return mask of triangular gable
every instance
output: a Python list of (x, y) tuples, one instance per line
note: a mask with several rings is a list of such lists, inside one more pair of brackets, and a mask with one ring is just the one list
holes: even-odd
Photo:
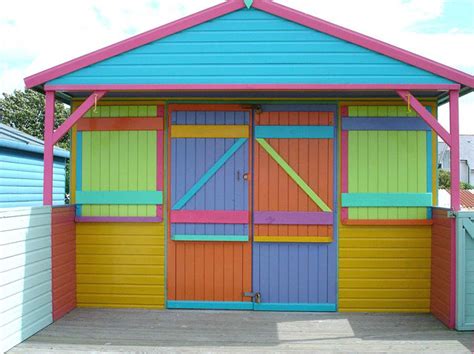
[(271, 2), (260, 0), (255, 1), (252, 9), (247, 10), (241, 1), (234, 0), (210, 9), (97, 52), (25, 79), (27, 86), (31, 87), (47, 82), (53, 85), (74, 85), (199, 84), (388, 84), (446, 84), (456, 82), (472, 87), (474, 83), (472, 76), (436, 63), (400, 49)]

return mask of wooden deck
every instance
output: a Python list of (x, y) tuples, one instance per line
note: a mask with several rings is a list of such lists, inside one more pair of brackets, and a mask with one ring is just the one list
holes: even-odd
[(447, 330), (443, 325), (430, 315), (418, 314), (345, 314), (244, 312), (204, 311), (167, 311), (88, 309), (76, 309), (60, 320), (11, 350), (11, 353), (34, 353), (127, 352), (239, 352), (245, 351), (266, 352), (304, 351), (309, 352), (408, 352), (471, 353), (473, 348), (473, 333), (461, 333)]

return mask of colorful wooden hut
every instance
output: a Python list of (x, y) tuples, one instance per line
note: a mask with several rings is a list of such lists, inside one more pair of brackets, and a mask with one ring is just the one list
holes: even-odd
[[(474, 89), (474, 77), (390, 45), (267, 0), (229, 0), (224, 3), (26, 78), (26, 86), (46, 94), (44, 205), (52, 205), (53, 145), (72, 128), (72, 199), (76, 206), (77, 306), (112, 307), (341, 311), (430, 312), (431, 298), (437, 301), (433, 312), (453, 326), (455, 245), (451, 221), (431, 208), (436, 204), (436, 149), (438, 136), (451, 146), (452, 210), (459, 211), (459, 153), (458, 98)], [(448, 275), (439, 281), (431, 270), (432, 224), (441, 225), (435, 236), (443, 239), (432, 246), (445, 258), (440, 267)], [(60, 128), (53, 132), (55, 98), (73, 105), (74, 113)], [(450, 102), (450, 132), (436, 121), (437, 106)], [(441, 244), (452, 247), (447, 254)]]

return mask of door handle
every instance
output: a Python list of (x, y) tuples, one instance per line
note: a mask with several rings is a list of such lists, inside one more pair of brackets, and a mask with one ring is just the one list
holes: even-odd
[(243, 296), (246, 297), (251, 297), (253, 300), (253, 302), (258, 304), (261, 303), (261, 293), (259, 292), (244, 292)]
[(249, 175), (248, 173), (244, 173), (243, 176), (243, 180), (248, 181)]

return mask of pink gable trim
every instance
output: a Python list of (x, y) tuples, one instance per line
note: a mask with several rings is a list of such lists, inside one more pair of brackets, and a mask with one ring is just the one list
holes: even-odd
[(28, 77), (24, 79), (27, 89), (41, 84), (98, 62), (147, 44), (157, 40), (206, 22), (213, 19), (235, 11), (245, 7), (243, 1), (237, 0), (231, 0), (215, 6), (178, 20), (127, 39), (85, 55)]
[(213, 91), (390, 91), (397, 90), (426, 91), (459, 90), (461, 85), (455, 84), (374, 84), (104, 84), (84, 85), (80, 84), (64, 85), (53, 85), (45, 84), (45, 90), (54, 91), (64, 91), (79, 92), (83, 91), (87, 92), (96, 90), (113, 91), (121, 91), (125, 92), (132, 91), (162, 91), (166, 92), (189, 91), (196, 91), (200, 92)]
[(274, 3), (269, 0), (254, 0), (253, 7), (266, 12), (286, 19), (316, 30), (333, 36), (360, 46), (406, 63), (472, 88), (474, 87), (474, 76), (431, 60), (400, 48), (370, 37), (350, 30), (315, 17), (309, 15), (283, 5)]
[[(252, 7), (266, 12), (347, 41), (409, 64), (466, 86), (474, 88), (474, 76), (444, 65), (410, 52), (386, 43), (317, 18), (279, 4), (274, 3), (270, 0), (254, 0)], [(243, 0), (227, 0), (225, 3), (218, 5), (152, 30), (148, 31), (125, 40), (54, 67), (28, 77), (24, 79), (27, 89), (36, 86), (82, 68), (176, 33), (245, 7)]]

